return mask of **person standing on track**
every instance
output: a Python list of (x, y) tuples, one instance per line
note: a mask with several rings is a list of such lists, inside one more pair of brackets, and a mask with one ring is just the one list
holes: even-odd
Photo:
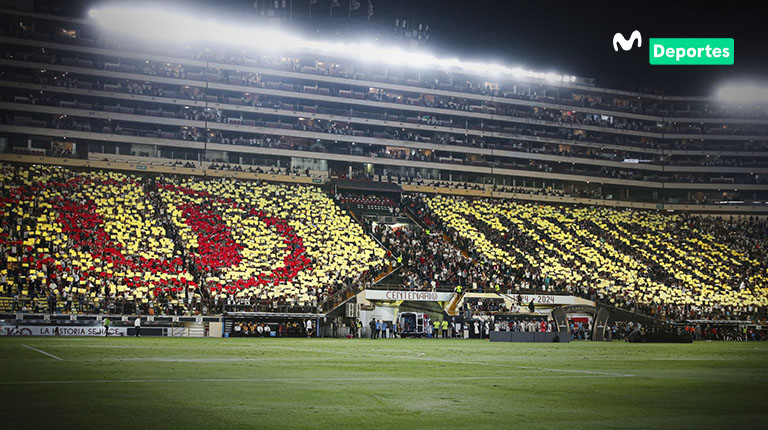
[(106, 317), (103, 322), (105, 330), (105, 337), (108, 337), (109, 333), (109, 327), (111, 323), (111, 320), (108, 318), (110, 317)]
[(136, 337), (140, 337), (141, 321), (140, 317), (137, 316), (137, 317), (134, 322), (135, 334)]

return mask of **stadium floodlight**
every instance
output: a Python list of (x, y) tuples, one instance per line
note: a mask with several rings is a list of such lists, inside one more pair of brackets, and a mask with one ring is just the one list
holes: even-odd
[(384, 46), (368, 41), (356, 43), (329, 42), (301, 37), (276, 27), (243, 25), (221, 19), (202, 18), (158, 6), (134, 4), (109, 4), (88, 11), (90, 18), (99, 26), (110, 32), (154, 43), (180, 43), (184, 44), (204, 42), (226, 45), (240, 45), (271, 53), (308, 52), (363, 61), (421, 68), (434, 68), (495, 77), (506, 76), (521, 79), (534, 79), (558, 83), (574, 83), (577, 77), (549, 72), (539, 72), (496, 64), (463, 61), (456, 58), (440, 58), (425, 52)]
[(721, 87), (716, 93), (716, 98), (723, 102), (735, 104), (745, 104), (768, 103), (768, 85), (746, 84), (729, 84)]

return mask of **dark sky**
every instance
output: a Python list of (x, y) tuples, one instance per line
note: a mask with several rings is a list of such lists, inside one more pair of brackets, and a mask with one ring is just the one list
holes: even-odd
[[(447, 56), (517, 65), (533, 70), (552, 71), (597, 79), (599, 85), (621, 89), (658, 89), (668, 94), (709, 95), (723, 82), (747, 80), (768, 83), (768, 26), (766, 19), (768, 3), (760, 1), (732, 0), (727, 2), (618, 0), (613, 2), (593, 1), (512, 1), (470, 0), (460, 1), (438, 0), (373, 0), (374, 14), (371, 24), (366, 21), (368, 0), (359, 0), (362, 4), (351, 23), (344, 19), (327, 20), (331, 0), (319, 0), (313, 7), (313, 21), (308, 20), (308, 0), (293, 0), (293, 25), (310, 32), (321, 28), (321, 37), (331, 38), (338, 29), (347, 39), (361, 32), (383, 32), (393, 29), (395, 17), (430, 24), (430, 50)], [(730, 37), (735, 39), (734, 66), (649, 66), (648, 61), (648, 37)], [(242, 20), (254, 11), (253, 0), (219, 0), (214, 2), (197, 0), (183, 3), (191, 8), (203, 7), (215, 13), (238, 16)], [(633, 30), (640, 30), (644, 45), (628, 52), (612, 50), (612, 37), (618, 31), (628, 37)], [(79, 5), (94, 5), (102, 2), (97, 0), (69, 2), (73, 12), (80, 8), (79, 15), (87, 8)], [(341, 7), (335, 15), (346, 17), (349, 0), (339, 0)]]

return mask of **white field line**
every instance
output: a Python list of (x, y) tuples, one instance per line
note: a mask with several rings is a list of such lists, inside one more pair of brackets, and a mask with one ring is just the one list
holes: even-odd
[[(195, 358), (177, 358), (155, 357), (129, 357), (125, 358), (113, 358), (101, 359), (97, 358), (93, 359), (81, 360), (84, 362), (105, 362), (103, 361), (116, 362), (132, 361), (141, 362), (178, 362), (201, 363), (239, 362), (269, 362), (271, 361), (286, 362), (286, 357), (244, 357), (240, 358), (226, 357), (213, 357), (207, 358), (203, 357)], [(315, 361), (328, 361), (328, 359), (319, 357), (313, 358), (302, 357), (300, 362)]]
[(632, 377), (636, 375), (630, 374), (620, 374), (608, 372), (596, 371), (585, 370), (571, 369), (562, 369), (550, 368), (527, 366), (515, 366), (519, 369), (536, 370), (556, 372), (575, 373), (595, 375), (611, 376), (616, 377)]
[(21, 345), (26, 348), (37, 352), (47, 356), (54, 359), (61, 361), (63, 361), (63, 359), (59, 357), (39, 349), (24, 344)]
[(403, 382), (442, 381), (463, 380), (498, 380), (521, 379), (555, 379), (578, 378), (611, 378), (616, 376), (608, 375), (559, 375), (555, 376), (539, 375), (501, 375), (499, 376), (418, 377), (346, 377), (324, 378), (198, 378), (176, 379), (155, 379), (93, 380), (57, 380), (37, 381), (0, 381), (0, 385), (34, 385), (99, 384), (144, 383), (193, 383), (206, 382), (210, 383), (257, 382), (265, 383), (274, 382), (351, 382), (356, 383), (362, 381)]
[[(222, 349), (273, 349), (300, 352), (323, 353), (359, 357), (368, 357), (386, 359), (398, 359), (437, 362), (452, 364), (459, 364), (479, 366), (485, 366), (556, 372), (577, 373), (588, 375), (600, 375), (608, 377), (634, 377), (634, 374), (617, 373), (575, 369), (563, 369), (527, 366), (519, 366), (509, 364), (458, 360), (445, 358), (445, 359), (422, 356), (414, 356), (374, 354), (370, 353), (337, 351), (317, 348), (302, 348), (286, 347), (263, 343), (255, 344), (230, 343)], [(146, 347), (129, 345), (77, 345), (77, 347), (116, 349), (146, 349)], [(182, 346), (153, 346), (152, 349), (197, 349), (199, 345), (190, 347)], [(247, 361), (247, 358), (230, 360), (233, 361)], [(224, 361), (215, 359), (207, 359), (211, 362)], [(171, 361), (185, 361), (182, 359), (167, 359)], [(206, 362), (205, 358), (196, 362)], [(155, 361), (164, 361), (161, 357)], [(145, 360), (153, 360), (151, 357)], [(133, 360), (140, 360), (139, 357)]]

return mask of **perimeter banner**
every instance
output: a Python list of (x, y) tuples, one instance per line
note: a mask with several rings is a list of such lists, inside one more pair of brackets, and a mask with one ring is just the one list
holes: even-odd
[[(573, 296), (561, 295), (533, 295), (523, 294), (519, 296), (522, 298), (522, 303), (526, 304), (533, 300), (534, 304), (541, 305), (570, 305), (574, 304), (575, 300)], [(507, 296), (516, 301), (519, 295), (511, 294)]]
[(399, 291), (377, 290), (366, 290), (365, 293), (366, 300), (402, 301), (426, 301), (441, 302), (450, 301), (454, 293), (446, 292), (413, 291)]
[[(42, 326), (18, 326), (5, 324), (0, 326), (0, 336), (94, 336), (105, 336), (105, 328), (102, 326), (50, 326), (46, 325)], [(111, 327), (109, 330), (109, 336), (127, 336), (127, 327)]]

